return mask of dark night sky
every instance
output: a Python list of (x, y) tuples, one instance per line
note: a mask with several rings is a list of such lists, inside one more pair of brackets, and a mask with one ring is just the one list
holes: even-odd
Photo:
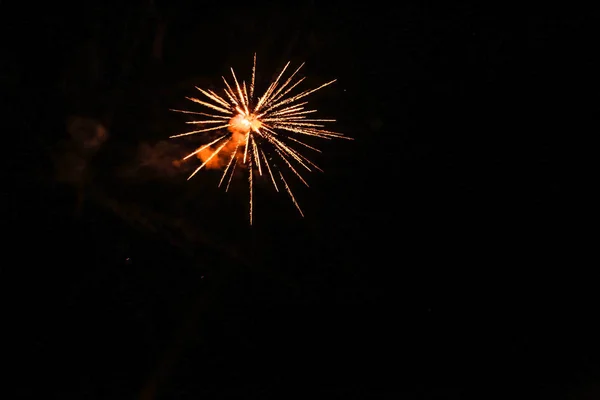
[[(4, 133), (15, 138), (15, 152), (7, 157), (15, 190), (6, 191), (11, 237), (3, 271), (10, 330), (16, 336), (8, 346), (17, 352), (10, 369), (17, 374), (18, 393), (6, 398), (117, 399), (186, 399), (231, 395), (248, 398), (297, 394), (422, 399), (540, 397), (583, 399), (600, 397), (600, 362), (594, 327), (599, 298), (583, 255), (589, 241), (577, 233), (570, 172), (576, 96), (585, 73), (592, 70), (591, 56), (578, 39), (589, 35), (590, 16), (566, 10), (486, 8), (461, 2), (442, 6), (327, 3), (305, 2), (284, 6), (184, 1), (131, 4), (94, 1), (87, 5), (16, 7), (0, 1), (3, 46), (2, 83), (8, 98), (3, 107), (17, 122)], [(194, 144), (166, 139), (185, 128), (185, 117), (167, 109), (187, 107), (185, 96), (194, 95), (194, 85), (218, 89), (230, 65), (240, 74), (248, 74), (253, 53), (258, 52), (258, 70), (265, 82), (290, 59), (295, 66), (306, 60), (307, 88), (337, 77), (338, 83), (308, 98), (322, 115), (338, 119), (335, 128), (356, 140), (326, 142), (316, 160), (326, 172), (309, 174), (309, 189), (296, 180), (292, 185), (307, 217), (301, 219), (288, 198), (259, 182), (255, 194), (255, 225), (247, 226), (247, 184), (238, 176), (228, 194), (216, 186), (221, 175), (209, 169), (186, 182), (188, 171), (169, 166)], [(106, 127), (107, 136), (85, 152), (67, 128), (76, 118), (94, 119)]]

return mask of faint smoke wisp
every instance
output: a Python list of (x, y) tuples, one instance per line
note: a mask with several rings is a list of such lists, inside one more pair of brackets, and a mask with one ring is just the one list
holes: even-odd
[(185, 152), (180, 145), (172, 141), (165, 140), (151, 144), (147, 142), (141, 143), (130, 165), (125, 166), (121, 171), (121, 175), (128, 178), (139, 177), (155, 177), (160, 178), (175, 177), (189, 170), (192, 166), (188, 163), (182, 162), (182, 153)]
[(70, 140), (65, 140), (58, 144), (58, 150), (55, 155), (56, 170), (55, 170), (57, 181), (76, 184), (81, 182), (84, 178), (85, 171), (91, 158), (101, 147), (108, 138), (108, 131), (103, 124), (94, 119), (78, 116), (69, 116), (66, 122), (66, 130), (70, 137)]

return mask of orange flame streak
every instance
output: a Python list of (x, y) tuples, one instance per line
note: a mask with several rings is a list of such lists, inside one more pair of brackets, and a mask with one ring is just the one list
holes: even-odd
[(234, 93), (229, 84), (225, 78), (226, 77), (222, 77), (223, 80), (226, 86), (226, 88), (225, 92), (232, 103), (233, 103), (237, 106), (239, 106), (239, 104), (235, 97)]
[(291, 137), (287, 138), (298, 143), (308, 148), (318, 152), (321, 153), (322, 153), (322, 151), (314, 147), (310, 146), (307, 144), (297, 139)]
[(279, 149), (274, 150), (277, 152), (287, 165), (294, 174), (308, 187), (310, 186), (308, 184), (304, 179), (296, 170), (287, 159), (281, 152)]
[(273, 83), (271, 83), (269, 87), (263, 96), (259, 97), (258, 103), (257, 104), (254, 110), (255, 114), (261, 108), (267, 96), (273, 85)]
[(230, 106), (227, 102), (220, 98), (220, 97), (212, 95), (212, 94), (198, 87), (195, 88), (198, 90), (207, 97), (216, 102), (222, 105), (227, 108), (231, 107)]
[(284, 123), (278, 124), (278, 126), (283, 126), (284, 124), (288, 126), (299, 127), (304, 127), (302, 126), (311, 127), (322, 127), (326, 126), (322, 124), (317, 124), (301, 122), (287, 122), (287, 121)]
[[(302, 116), (312, 113), (317, 112), (317, 110), (313, 110), (299, 111), (304, 109), (302, 107), (300, 110), (288, 113), (287, 112), (287, 117), (291, 117)], [(269, 114), (273, 116), (277, 116), (280, 114), (275, 113)]]
[(303, 166), (309, 171), (311, 171), (312, 170), (301, 161), (304, 161), (311, 165), (318, 170), (322, 172), (324, 171), (321, 169), (315, 164), (307, 158), (300, 153), (293, 149), (292, 147), (285, 145), (285, 147), (290, 154), (293, 154), (294, 159), (295, 159)]
[(232, 171), (229, 178), (227, 186), (225, 191), (228, 192), (229, 187), (231, 183), (234, 173), (235, 173), (235, 169), (237, 165), (237, 163), (233, 163)]
[(252, 157), (250, 154), (249, 161), (249, 213), (250, 225), (252, 225), (253, 213), (253, 178), (252, 161)]
[(211, 159), (215, 157), (231, 139), (232, 138), (230, 138), (225, 141), (225, 142), (199, 167), (189, 176), (187, 180), (191, 179), (194, 175), (208, 163)]
[(208, 92), (226, 104), (228, 108), (232, 106), (231, 105), (227, 103), (224, 99), (213, 91), (212, 90), (208, 90)]
[(250, 99), (253, 99), (254, 97), (255, 76), (256, 66), (256, 53), (254, 53), (254, 59), (253, 64), (251, 81), (250, 90)]
[(262, 171), (261, 166), (260, 159), (258, 155), (258, 147), (254, 138), (252, 135), (251, 140), (252, 138), (253, 156), (256, 161), (257, 167), (258, 167), (259, 175), (262, 176)]
[(243, 161), (244, 165), (246, 162), (248, 146), (249, 142), (250, 133), (249, 131), (246, 135), (246, 140), (244, 154)]
[(229, 113), (229, 110), (219, 107), (210, 103), (205, 102), (200, 100), (196, 98), (188, 97), (185, 98), (196, 103), (197, 103), (205, 106), (214, 110), (222, 112), (226, 114)]
[(243, 91), (244, 95), (244, 100), (245, 108), (248, 114), (248, 109), (250, 102), (251, 98), (249, 98), (247, 90), (245, 80), (242, 84)]
[(299, 163), (309, 171), (311, 171), (307, 165), (303, 163), (302, 159), (298, 156), (296, 152), (284, 143), (280, 141), (275, 137), (276, 133), (266, 127), (264, 128), (271, 134), (265, 136), (275, 147), (280, 149), (286, 152), (292, 157)]
[(217, 118), (227, 119), (231, 118), (229, 116), (215, 115), (205, 113), (201, 112), (196, 112), (184, 110), (173, 109), (169, 109), (170, 111), (182, 113), (198, 115), (202, 115)]
[(306, 79), (304, 78), (302, 78), (298, 81), (295, 84), (289, 88), (283, 93), (273, 100), (272, 103), (274, 103), (278, 101), (286, 95), (298, 85)]
[(223, 123), (223, 120), (196, 120), (192, 121), (187, 121), (184, 123), (189, 124), (202, 124), (219, 123)]
[[(269, 99), (273, 93), (281, 77), (289, 65), (290, 63), (289, 60), (282, 70), (279, 75), (270, 87), (263, 97), (263, 104), (267, 104), (269, 103)], [(255, 111), (258, 111), (259, 107), (258, 105)]]
[[(304, 109), (302, 106), (308, 104), (308, 102), (304, 102), (293, 105), (292, 105), (274, 112), (264, 112), (261, 116), (267, 115), (267, 114), (272, 117), (277, 116), (299, 112)], [(315, 109), (313, 112), (316, 111)]]
[(281, 172), (282, 171), (278, 171), (282, 181), (283, 181), (285, 187), (292, 200), (293, 203), (296, 207), (300, 213), (303, 218), (304, 216), (304, 215), (300, 207), (292, 193), (292, 192), (284, 178)]
[(187, 132), (181, 134), (170, 136), (170, 138), (175, 138), (190, 135), (198, 133), (210, 131), (225, 128), (230, 126), (229, 124), (225, 124), (227, 125), (223, 125), (209, 128), (193, 131)]
[(244, 101), (244, 97), (241, 89), (235, 74), (233, 68), (230, 68), (232, 73), (237, 90), (239, 96), (239, 100), (242, 104), (246, 112), (246, 114), (249, 114), (247, 107), (247, 105)]
[(269, 122), (288, 121), (292, 121), (291, 123), (295, 123), (293, 121), (310, 122), (336, 122), (336, 120), (330, 119), (309, 119), (304, 116), (297, 116), (297, 117), (275, 118), (269, 118), (262, 120), (265, 122)]
[(185, 157), (184, 158), (183, 160), (185, 160), (194, 155), (199, 153), (210, 146), (224, 138), (227, 135), (224, 135), (207, 144), (202, 146), (196, 150)]
[(279, 129), (288, 131), (298, 133), (305, 135), (318, 137), (326, 139), (337, 138), (345, 139), (350, 140), (354, 139), (349, 137), (342, 135), (344, 134), (324, 130), (308, 129), (299, 128), (282, 125), (275, 125), (272, 129)]
[[(273, 95), (272, 97), (275, 99), (280, 92), (290, 83), (299, 70), (303, 67), (305, 63), (302, 63), (286, 81)], [(267, 104), (268, 105), (271, 101), (268, 101)]]
[(277, 107), (294, 102), (315, 92), (337, 81), (337, 79), (335, 79), (322, 85), (314, 89), (310, 90), (308, 90), (297, 95), (281, 101), (272, 105), (264, 111), (267, 112)]
[(233, 163), (233, 162), (235, 159), (240, 143), (239, 139), (233, 151), (232, 152), (230, 160), (226, 168), (218, 185), (218, 187), (221, 187), (221, 185), (229, 169)]

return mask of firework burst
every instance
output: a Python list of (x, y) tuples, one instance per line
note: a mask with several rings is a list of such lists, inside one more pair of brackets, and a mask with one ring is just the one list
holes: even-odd
[(321, 153), (319, 149), (304, 143), (303, 137), (314, 137), (330, 140), (335, 138), (352, 139), (342, 134), (323, 129), (326, 122), (336, 122), (332, 119), (316, 119), (309, 116), (318, 110), (306, 109), (307, 101), (299, 101), (336, 81), (332, 80), (317, 87), (293, 95), (294, 89), (306, 78), (294, 79), (304, 64), (300, 65), (286, 80), (282, 79), (290, 63), (288, 62), (277, 77), (269, 86), (262, 96), (255, 97), (256, 54), (254, 60), (249, 88), (245, 81), (239, 82), (232, 67), (232, 85), (223, 77), (225, 85), (222, 96), (211, 90), (196, 89), (204, 96), (203, 100), (192, 97), (186, 98), (209, 109), (209, 113), (184, 110), (172, 110), (172, 111), (203, 116), (203, 119), (186, 122), (195, 125), (199, 129), (171, 136), (173, 138), (197, 134), (219, 132), (218, 137), (187, 155), (184, 160), (195, 156), (204, 162), (189, 176), (188, 180), (203, 168), (212, 165), (219, 167), (223, 166), (224, 170), (218, 186), (222, 186), (228, 176), (226, 187), (227, 192), (237, 165), (247, 168), (249, 188), (249, 218), (252, 225), (253, 213), (253, 180), (255, 174), (268, 176), (276, 191), (285, 190), (302, 216), (304, 215), (285, 178), (281, 167), (295, 175), (304, 185), (309, 185), (297, 169), (311, 171), (313, 168), (322, 172), (318, 166), (298, 151), (298, 147)]

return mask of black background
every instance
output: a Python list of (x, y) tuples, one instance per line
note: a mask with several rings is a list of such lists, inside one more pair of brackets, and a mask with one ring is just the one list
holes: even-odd
[[(182, 399), (229, 395), (251, 398), (269, 395), (380, 396), (387, 398), (598, 398), (600, 381), (596, 324), (598, 297), (592, 276), (593, 264), (583, 256), (589, 245), (573, 206), (572, 139), (579, 110), (575, 103), (592, 57), (580, 39), (589, 35), (587, 13), (545, 8), (493, 8), (457, 2), (443, 6), (303, 2), (285, 5), (190, 2), (92, 2), (68, 5), (13, 6), (2, 2), (4, 109), (15, 123), (4, 134), (16, 143), (4, 149), (11, 181), (6, 191), (9, 237), (3, 271), (13, 341), (7, 341), (11, 371), (18, 373), (16, 397)], [(217, 89), (230, 67), (247, 77), (255, 51), (263, 85), (289, 60), (294, 67), (304, 61), (308, 88), (337, 77), (337, 83), (307, 98), (322, 116), (337, 118), (335, 129), (355, 139), (326, 142), (315, 160), (326, 172), (308, 175), (310, 188), (291, 182), (306, 217), (302, 219), (286, 196), (259, 182), (255, 191), (254, 226), (247, 225), (247, 183), (239, 176), (228, 193), (216, 186), (221, 175), (209, 169), (186, 181), (189, 172), (137, 167), (140, 146), (153, 146), (184, 129), (185, 115), (169, 113), (168, 108), (195, 108), (183, 99), (194, 94), (194, 85)], [(96, 119), (106, 127), (109, 136), (94, 152), (82, 153), (67, 132), (67, 120), (74, 116)], [(73, 155), (86, 167), (75, 179), (59, 180), (56, 172)], [(171, 158), (180, 157), (194, 145), (179, 141)]]

